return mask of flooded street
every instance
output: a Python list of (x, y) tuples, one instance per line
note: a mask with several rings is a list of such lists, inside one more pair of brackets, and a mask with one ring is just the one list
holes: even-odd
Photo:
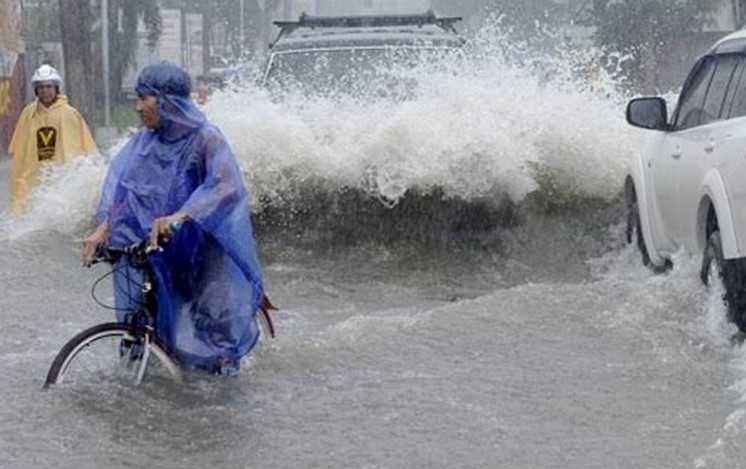
[(0, 249), (3, 268), (2, 283), (15, 285), (2, 299), (4, 315), (0, 356), (3, 366), (0, 452), (4, 467), (132, 467), (138, 465), (169, 467), (453, 467), (732, 467), (744, 454), (740, 442), (742, 352), (727, 345), (727, 335), (707, 323), (706, 297), (691, 270), (658, 277), (645, 272), (630, 249), (613, 252), (595, 264), (601, 271), (580, 282), (546, 281), (488, 291), (486, 276), (501, 276), (475, 261), (479, 275), (457, 276), (459, 266), (422, 277), (385, 261), (364, 275), (355, 264), (322, 258), (312, 262), (269, 262), (265, 267), (272, 299), (282, 308), (276, 315), (278, 337), (254, 353), (244, 373), (234, 380), (194, 375), (183, 385), (159, 380), (132, 389), (101, 382), (101, 389), (41, 391), (42, 381), (56, 351), (77, 330), (109, 317), (88, 300), (87, 291), (96, 275), (79, 267), (74, 245), (58, 236), (44, 235)]
[[(624, 123), (622, 97), (575, 85), (570, 62), (540, 75), (487, 48), (458, 74), (421, 71), (419, 94), (407, 102), (362, 102), (292, 96), (280, 104), (253, 87), (215, 93), (204, 110), (231, 142), (251, 191), (267, 291), (276, 306), (277, 339), (263, 341), (234, 380), (194, 374), (183, 385), (157, 378), (132, 388), (107, 382), (80, 390), (40, 390), (49, 366), (60, 347), (81, 329), (113, 317), (90, 299), (91, 286), (107, 269), (81, 267), (80, 243), (90, 229), (100, 185), (113, 149), (100, 158), (90, 158), (48, 171), (28, 213), (15, 218), (5, 211), (0, 226), (0, 371), (0, 468), (382, 468), (736, 468), (746, 456), (746, 351), (729, 343), (734, 327), (724, 321), (724, 310), (698, 281), (699, 260), (681, 252), (671, 273), (656, 276), (644, 268), (636, 251), (625, 243), (620, 193), (627, 157), (643, 140)], [(0, 205), (7, 206), (9, 163), (0, 161)], [(112, 296), (105, 281), (99, 296)]]

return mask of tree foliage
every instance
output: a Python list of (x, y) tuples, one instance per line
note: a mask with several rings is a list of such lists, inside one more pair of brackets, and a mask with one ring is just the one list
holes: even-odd
[[(219, 25), (229, 46), (227, 51), (218, 51), (236, 58), (240, 53), (249, 54), (263, 51), (272, 32), (271, 22), (282, 8), (289, 8), (290, 3), (286, 0), (243, 0), (243, 33), (241, 35), (240, 0), (108, 0), (109, 48), (109, 77), (102, 77), (102, 47), (100, 23), (102, 0), (38, 0), (39, 8), (35, 9), (34, 21), (27, 36), (34, 38), (28, 43), (35, 45), (62, 37), (66, 66), (71, 67), (72, 79), (68, 79), (75, 95), (87, 103), (83, 106), (89, 113), (93, 106), (93, 98), (100, 102), (102, 98), (102, 80), (108, 79), (115, 99), (125, 98), (119, 92), (128, 67), (132, 65), (140, 40), (137, 26), (142, 22), (147, 32), (147, 43), (151, 48), (156, 45), (162, 30), (160, 9), (176, 9), (203, 14), (205, 19), (204, 57), (207, 64), (215, 45), (211, 36), (211, 26)], [(96, 82), (95, 91), (92, 82)]]
[(25, 7), (25, 41), (28, 48), (39, 48), (43, 42), (61, 41), (59, 4), (58, 0), (40, 0), (34, 7)]
[(109, 42), (110, 72), (109, 78), (112, 90), (121, 90), (122, 80), (126, 73), (126, 68), (133, 63), (139, 42), (138, 33), (138, 27), (140, 20), (144, 24), (147, 36), (147, 44), (151, 49), (155, 47), (160, 36), (162, 27), (160, 11), (158, 0), (108, 0)]
[[(101, 25), (102, 2), (84, 2), (77, 0), (59, 0), (59, 13), (58, 22), (61, 33), (64, 53), (67, 86), (74, 98), (80, 101), (80, 106), (85, 113), (91, 114), (95, 101), (101, 101), (104, 97), (95, 91), (103, 89), (102, 82), (105, 78), (111, 82), (110, 90), (121, 90), (122, 80), (128, 66), (132, 64), (139, 43), (138, 26), (140, 19), (144, 23), (148, 36), (148, 43), (152, 48), (156, 44), (161, 32), (161, 20), (158, 0), (108, 0), (109, 46), (109, 60), (110, 72), (108, 77), (103, 77), (102, 54)], [(46, 17), (45, 12), (39, 10), (39, 28), (35, 33), (42, 37), (45, 33), (42, 28)], [(115, 91), (113, 98), (119, 97)]]
[(636, 79), (644, 86), (655, 85), (656, 58), (666, 51), (668, 47), (687, 34), (698, 33), (711, 21), (711, 13), (722, 3), (717, 0), (591, 0), (585, 23), (596, 28), (594, 36), (596, 44), (606, 50), (628, 55), (626, 67), (632, 74), (631, 78)]
[(621, 52), (633, 53), (645, 46), (668, 43), (684, 32), (699, 32), (710, 20), (709, 15), (718, 4), (715, 0), (592, 0), (589, 22), (597, 27), (596, 40), (600, 45), (609, 46)]
[(508, 22), (512, 24), (532, 24), (538, 21), (547, 24), (565, 21), (570, 8), (562, 3), (550, 0), (524, 0), (520, 1), (510, 0), (461, 0), (457, 2), (450, 0), (432, 0), (433, 9), (438, 13), (445, 15), (456, 15), (465, 16), (465, 21), (470, 16), (479, 20), (491, 14), (505, 15)]

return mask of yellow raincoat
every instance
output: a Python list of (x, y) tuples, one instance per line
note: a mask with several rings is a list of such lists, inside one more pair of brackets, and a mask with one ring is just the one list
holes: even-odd
[(41, 104), (37, 99), (24, 108), (15, 129), (8, 151), (13, 157), (11, 192), (11, 205), (16, 214), (24, 210), (30, 193), (38, 182), (39, 168), (49, 162), (67, 162), (76, 157), (99, 152), (83, 116), (70, 105), (65, 95), (58, 95), (56, 101), (48, 108)]

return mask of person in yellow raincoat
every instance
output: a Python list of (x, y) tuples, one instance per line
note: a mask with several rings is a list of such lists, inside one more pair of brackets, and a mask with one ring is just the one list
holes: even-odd
[(60, 94), (61, 78), (57, 70), (49, 65), (42, 65), (34, 74), (31, 81), (37, 98), (24, 108), (14, 131), (8, 150), (13, 159), (11, 180), (11, 206), (14, 212), (19, 213), (25, 210), (30, 193), (38, 182), (39, 168), (44, 164), (50, 162), (67, 162), (76, 157), (99, 152), (83, 116), (68, 103), (67, 96)]

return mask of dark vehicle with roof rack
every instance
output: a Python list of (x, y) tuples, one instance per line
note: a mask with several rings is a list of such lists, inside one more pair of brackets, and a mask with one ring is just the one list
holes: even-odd
[(424, 14), (406, 15), (320, 17), (301, 15), (297, 21), (278, 21), (274, 23), (281, 29), (278, 37), (270, 46), (270, 51), (261, 82), (272, 91), (284, 92), (295, 89), (305, 94), (326, 94), (341, 91), (348, 94), (400, 97), (411, 92), (412, 82), (396, 74), (425, 62), (433, 63), (444, 62), (444, 56), (460, 55), (464, 42), (454, 26), (461, 17), (437, 17), (432, 11)]

